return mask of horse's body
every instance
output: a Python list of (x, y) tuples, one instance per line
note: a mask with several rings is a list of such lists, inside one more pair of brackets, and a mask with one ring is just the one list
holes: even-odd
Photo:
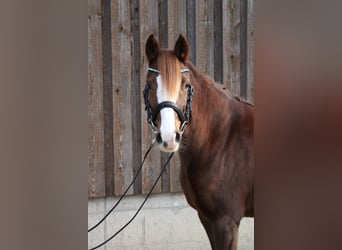
[[(232, 96), (222, 89), (222, 85), (217, 84), (199, 72), (191, 63), (187, 61), (188, 47), (186, 40), (182, 36), (178, 39), (174, 51), (160, 49), (152, 35), (146, 44), (146, 53), (149, 59), (150, 67), (161, 68), (165, 66), (166, 70), (170, 65), (161, 65), (168, 62), (161, 59), (167, 54), (173, 55), (179, 60), (179, 68), (188, 68), (189, 72), (180, 76), (180, 80), (176, 84), (180, 84), (176, 100), (171, 101), (184, 108), (186, 95), (182, 87), (185, 82), (190, 82), (194, 90), (191, 119), (183, 133), (179, 137), (179, 121), (174, 113), (174, 135), (165, 128), (166, 112), (162, 113), (158, 119), (161, 124), (159, 128), (163, 127), (158, 135), (161, 149), (165, 151), (179, 151), (181, 163), (180, 178), (182, 187), (188, 203), (197, 210), (200, 219), (206, 231), (213, 249), (236, 249), (238, 228), (241, 218), (245, 216), (254, 216), (253, 193), (254, 159), (253, 155), (254, 115), (254, 107)], [(154, 73), (150, 72), (148, 76), (148, 81), (153, 81)], [(154, 105), (160, 104), (160, 94), (154, 101)], [(162, 82), (159, 77), (156, 93)], [(166, 73), (162, 69), (161, 76), (172, 73)], [(168, 112), (170, 113), (171, 108), (167, 106)]]

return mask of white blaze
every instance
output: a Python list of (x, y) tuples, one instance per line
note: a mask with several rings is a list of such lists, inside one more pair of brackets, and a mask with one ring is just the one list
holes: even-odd
[[(161, 136), (163, 141), (168, 142), (169, 146), (173, 147), (175, 143), (175, 135), (176, 131), (175, 122), (175, 114), (173, 109), (171, 108), (164, 108), (160, 111), (161, 119), (161, 123), (160, 130)], [(158, 103), (160, 103), (166, 101), (176, 102), (177, 101), (176, 97), (169, 96), (169, 94), (165, 86), (163, 86), (161, 78), (159, 74), (156, 78), (157, 82), (157, 97)]]

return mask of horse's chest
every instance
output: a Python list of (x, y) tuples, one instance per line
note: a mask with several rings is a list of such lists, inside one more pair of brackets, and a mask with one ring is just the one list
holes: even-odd
[(182, 167), (181, 172), (181, 183), (184, 193), (189, 204), (196, 209), (204, 213), (208, 213), (215, 212), (216, 208), (214, 205), (217, 198), (218, 190), (222, 188), (222, 181), (219, 177), (215, 175), (211, 175), (206, 171), (198, 171), (188, 168)]

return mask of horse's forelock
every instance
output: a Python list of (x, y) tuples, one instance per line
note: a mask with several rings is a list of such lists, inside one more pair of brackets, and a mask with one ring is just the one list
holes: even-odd
[(180, 89), (181, 76), (180, 69), (180, 63), (175, 55), (170, 51), (164, 50), (159, 54), (158, 59), (158, 67), (160, 71), (160, 74), (162, 81), (166, 88), (170, 97), (177, 97)]

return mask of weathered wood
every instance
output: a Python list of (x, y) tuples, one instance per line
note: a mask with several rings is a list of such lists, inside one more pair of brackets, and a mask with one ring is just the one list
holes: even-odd
[(240, 96), (240, 0), (230, 0), (228, 1), (223, 1), (222, 6), (223, 16), (222, 14), (223, 20), (223, 51), (224, 55), (223, 62), (223, 84), (235, 95)]
[(214, 10), (213, 14), (214, 28), (214, 78), (216, 82), (221, 83), (223, 82), (223, 56), (222, 39), (223, 41), (222, 32), (222, 1), (214, 1)]
[[(133, 112), (132, 110), (133, 128), (133, 141), (132, 139), (133, 157), (132, 161), (133, 167), (133, 174), (135, 175), (137, 172), (142, 159), (141, 145), (142, 141), (141, 126), (141, 89), (140, 66), (140, 43), (141, 45), (140, 36), (140, 31), (139, 8), (139, 0), (131, 0), (131, 30), (132, 52), (132, 66), (131, 75), (132, 79), (131, 83), (132, 93), (132, 104)], [(134, 183), (134, 194), (140, 194), (142, 190), (142, 176), (141, 173)]]
[[(139, 4), (140, 10), (140, 31), (141, 45), (140, 49), (141, 53), (140, 62), (141, 62), (140, 69), (141, 69), (140, 76), (143, 81), (146, 79), (148, 63), (147, 59), (145, 55), (145, 44), (147, 39), (150, 34), (155, 34), (158, 38), (158, 2), (154, 0), (155, 1), (145, 0), (140, 0)], [(147, 193), (150, 189), (160, 172), (160, 150), (156, 145), (151, 151), (149, 155), (146, 160), (144, 167), (142, 171), (142, 193)], [(152, 135), (150, 127), (146, 120), (146, 112), (145, 114), (143, 99), (141, 102), (141, 107), (142, 117), (141, 121), (142, 135), (142, 144), (141, 148), (143, 155), (146, 152), (152, 140)], [(154, 193), (157, 193), (161, 191), (161, 183), (159, 182), (154, 189)], [(146, 83), (143, 82), (142, 81), (141, 94)]]
[(103, 59), (103, 103), (104, 125), (104, 153), (105, 175), (105, 190), (106, 196), (110, 196), (114, 195), (114, 173), (113, 162), (114, 158), (113, 143), (113, 111), (112, 88), (112, 63), (111, 36), (111, 25), (110, 4), (110, 0), (101, 0), (102, 20), (102, 45), (103, 51), (102, 55)]
[(190, 56), (189, 58), (192, 63), (196, 65), (196, 1), (192, 0), (186, 0), (186, 33), (190, 48)]
[(176, 0), (172, 1), (168, 1), (168, 14), (167, 12), (168, 20), (168, 46), (173, 49), (176, 41), (178, 38), (179, 34), (187, 35), (186, 34), (186, 2), (183, 0)]
[(163, 48), (167, 48), (168, 46), (168, 2), (170, 1), (166, 0), (158, 0), (158, 23), (159, 43), (162, 49)]
[(93, 1), (89, 0), (88, 3), (88, 80), (88, 91), (89, 95), (88, 102), (88, 117), (89, 121), (88, 128), (89, 132), (88, 143), (89, 165), (88, 171), (88, 197), (101, 197), (105, 195), (105, 176), (104, 153), (104, 130), (103, 107), (103, 84), (102, 51), (102, 41), (101, 18), (101, 6), (100, 1)]
[[(190, 44), (190, 60), (203, 72), (208, 74), (217, 81), (222, 83), (235, 95), (247, 96), (247, 100), (254, 102), (254, 17), (253, 0), (201, 0), (197, 1), (191, 0), (88, 0), (89, 5), (88, 39), (89, 61), (88, 65), (89, 117), (89, 181), (88, 193), (89, 197), (98, 197), (120, 195), (136, 173), (143, 156), (148, 148), (153, 137), (149, 125), (146, 121), (142, 92), (144, 88), (148, 64), (145, 54), (145, 43), (151, 32), (158, 38), (162, 47), (172, 48), (180, 33), (185, 34)], [(130, 194), (148, 193), (169, 154), (161, 153), (156, 144), (145, 163), (142, 173), (136, 181)], [(176, 153), (169, 167), (156, 187), (155, 193), (181, 191), (179, 180), (180, 163)]]
[[(111, 2), (112, 30), (112, 55), (113, 97), (113, 115), (114, 119), (113, 126), (114, 158), (114, 189), (115, 195), (121, 195), (131, 181), (133, 175), (132, 160), (133, 156), (132, 147), (132, 134), (133, 130), (132, 125), (132, 99), (131, 76), (131, 47), (130, 38), (131, 34), (130, 25), (130, 5), (128, 1), (124, 0), (115, 0)], [(129, 193), (133, 193), (132, 188)]]
[(196, 65), (199, 70), (204, 73), (209, 75), (214, 79), (214, 34), (213, 29), (214, 31), (213, 12), (213, 0), (200, 0), (196, 2)]
[(247, 99), (247, 14), (248, 16), (247, 9), (247, 0), (240, 0), (240, 96), (244, 98), (245, 99)]
[[(173, 48), (180, 34), (186, 35), (186, 2), (182, 0), (177, 0), (175, 1), (168, 1), (168, 43), (168, 47)], [(180, 159), (178, 153), (176, 153), (173, 158), (170, 162), (169, 171), (168, 175), (163, 179), (163, 183), (165, 186), (168, 185), (168, 191), (165, 187), (165, 191), (177, 192), (181, 191), (179, 176), (180, 168)], [(165, 157), (164, 159), (163, 163), (165, 161)]]
[(250, 102), (254, 103), (254, 0), (248, 0), (247, 13), (248, 11), (247, 20), (247, 71), (247, 100)]

